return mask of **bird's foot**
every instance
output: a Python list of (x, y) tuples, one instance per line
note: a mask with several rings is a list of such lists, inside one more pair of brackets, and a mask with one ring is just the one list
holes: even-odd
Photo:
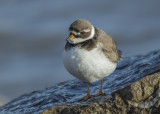
[(91, 99), (91, 95), (89, 94), (88, 94), (82, 98), (81, 98), (77, 101), (85, 101), (89, 99), (90, 97)]
[(100, 95), (104, 96), (106, 94), (101, 91), (100, 91), (94, 96), (102, 96)]

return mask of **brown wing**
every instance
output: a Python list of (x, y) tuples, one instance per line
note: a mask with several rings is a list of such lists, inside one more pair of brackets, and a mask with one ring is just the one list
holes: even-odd
[(112, 62), (116, 63), (120, 60), (122, 55), (121, 53), (122, 52), (117, 49), (115, 41), (113, 40), (111, 36), (107, 34), (103, 31), (99, 29), (98, 28), (99, 34), (98, 40), (101, 44), (102, 42), (102, 47), (101, 47), (103, 52), (107, 58), (108, 57)]

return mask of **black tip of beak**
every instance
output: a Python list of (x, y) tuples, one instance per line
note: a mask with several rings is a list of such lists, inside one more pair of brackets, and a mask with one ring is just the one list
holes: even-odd
[(73, 33), (70, 33), (70, 35), (77, 36)]

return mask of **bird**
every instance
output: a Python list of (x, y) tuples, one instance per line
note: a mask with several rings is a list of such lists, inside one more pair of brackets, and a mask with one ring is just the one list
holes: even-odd
[(92, 95), (90, 93), (90, 83), (100, 81), (101, 79), (101, 84), (99, 92), (95, 95), (93, 96), (98, 96), (106, 94), (102, 91), (103, 81), (104, 77), (108, 76), (112, 73), (114, 72), (118, 63), (121, 59), (122, 55), (121, 51), (117, 49), (116, 44), (112, 37), (99, 28), (92, 25), (88, 20), (83, 19), (79, 19), (77, 20), (76, 20), (70, 25), (69, 30), (69, 36), (66, 40), (66, 44), (62, 55), (63, 61), (64, 66), (70, 74), (82, 81), (88, 83), (88, 86), (87, 95), (79, 99), (81, 102), (81, 100), (85, 101), (89, 99)]

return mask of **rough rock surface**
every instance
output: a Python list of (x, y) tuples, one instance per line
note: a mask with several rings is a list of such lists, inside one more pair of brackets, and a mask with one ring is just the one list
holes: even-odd
[[(63, 82), (56, 85), (45, 90), (39, 91), (35, 91), (31, 93), (23, 95), (7, 104), (1, 107), (0, 108), (0, 114), (7, 113), (40, 113), (46, 111), (43, 113), (51, 113), (55, 111), (55, 113), (68, 113), (74, 112), (77, 113), (84, 113), (82, 112), (91, 113), (89, 112), (96, 113), (100, 113), (102, 112), (114, 114), (115, 113), (126, 113), (130, 114), (135, 113), (156, 113), (160, 112), (159, 90), (160, 76), (160, 49), (149, 53), (145, 55), (141, 55), (137, 56), (124, 58), (119, 64), (115, 72), (109, 76), (104, 79), (103, 89), (106, 94), (107, 92), (107, 96), (94, 97), (84, 102), (78, 102), (77, 100), (86, 94), (87, 88), (87, 84), (77, 80), (72, 80)], [(91, 94), (95, 94), (99, 91), (100, 83), (101, 82), (91, 83)], [(131, 85), (131, 83), (135, 83)], [(137, 80), (142, 79), (139, 81)]]
[[(139, 81), (136, 82), (124, 88), (117, 91), (112, 94), (112, 98), (107, 102), (99, 103), (98, 100), (90, 104), (70, 105), (58, 106), (47, 110), (42, 113), (45, 114), (70, 114), (156, 114), (160, 113), (160, 72), (153, 74), (145, 77)], [(104, 96), (100, 98), (103, 99), (104, 99), (108, 96)]]

